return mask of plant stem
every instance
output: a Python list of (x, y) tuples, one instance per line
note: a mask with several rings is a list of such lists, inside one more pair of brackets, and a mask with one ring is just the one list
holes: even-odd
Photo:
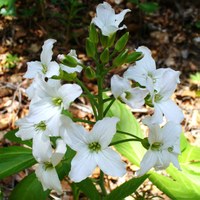
[(105, 116), (114, 102), (115, 102), (116, 99), (114, 97), (112, 100), (106, 108), (103, 114)]
[(102, 196), (106, 196), (107, 194), (104, 183), (104, 174), (102, 170), (100, 171), (100, 175), (99, 184), (102, 192)]
[(96, 107), (98, 110), (98, 105), (94, 98), (94, 95), (92, 94), (91, 93), (88, 89), (84, 84), (84, 83), (77, 78), (75, 79), (77, 83), (81, 86), (86, 93), (88, 98), (89, 98), (93, 111), (93, 112), (96, 120), (97, 118), (97, 114)]
[(115, 142), (110, 143), (110, 145), (108, 146), (110, 146), (122, 143), (126, 142), (135, 141), (139, 141), (141, 140), (131, 138), (129, 139), (120, 140)]
[(142, 141), (143, 139), (130, 133), (118, 130), (117, 129), (117, 133), (128, 135), (135, 138), (139, 141)]

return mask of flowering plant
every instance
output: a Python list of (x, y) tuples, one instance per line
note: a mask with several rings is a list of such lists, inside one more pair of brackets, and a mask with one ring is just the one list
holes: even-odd
[[(88, 66), (81, 62), (78, 58), (75, 50), (70, 50), (68, 55), (58, 54), (58, 61), (52, 61), (54, 39), (48, 39), (44, 43), (39, 61), (28, 62), (28, 70), (23, 77), (33, 79), (32, 85), (27, 89), (27, 95), (31, 101), (29, 114), (24, 118), (17, 121), (19, 128), (15, 135), (7, 134), (9, 139), (25, 144), (31, 148), (16, 147), (15, 150), (24, 160), (10, 170), (0, 166), (2, 178), (36, 164), (34, 173), (25, 178), (16, 188), (10, 196), (14, 199), (18, 199), (22, 188), (27, 184), (35, 186), (21, 199), (30, 198), (32, 194), (37, 199), (45, 199), (52, 189), (59, 195), (64, 194), (60, 180), (67, 180), (72, 187), (74, 198), (78, 200), (79, 190), (83, 191), (89, 199), (99, 199), (103, 198), (110, 199), (122, 199), (135, 192), (137, 188), (147, 177), (146, 173), (153, 168), (157, 170), (165, 169), (172, 163), (177, 169), (182, 170), (177, 157), (181, 152), (180, 145), (182, 112), (175, 102), (171, 100), (171, 96), (175, 90), (179, 79), (180, 72), (164, 68), (156, 69), (156, 65), (150, 50), (142, 45), (132, 52), (126, 48), (129, 36), (128, 31), (116, 41), (116, 36), (119, 30), (126, 29), (125, 25), (119, 27), (129, 9), (124, 10), (118, 15), (107, 2), (97, 5), (97, 16), (92, 19), (89, 30), (89, 36), (86, 40), (86, 54), (94, 63), (94, 67)], [(105, 175), (120, 177), (126, 175), (126, 164), (122, 158), (122, 154), (132, 163), (138, 165), (141, 160), (140, 167), (129, 181), (109, 193), (105, 187), (104, 180)], [(74, 118), (69, 110), (71, 103), (82, 95), (89, 100), (93, 111), (94, 120)], [(138, 124), (129, 109), (140, 109), (144, 104), (154, 110), (153, 115), (144, 118), (143, 123), (150, 128), (147, 139), (141, 132)], [(78, 76), (83, 71), (89, 79), (96, 79), (98, 88), (98, 94), (92, 93)], [(111, 88), (104, 84), (106, 75), (114, 69), (126, 64), (128, 66), (122, 77), (114, 74), (111, 79)], [(97, 166), (101, 170), (98, 180), (89, 179)], [(82, 124), (90, 124), (91, 132), (86, 131)], [(155, 177), (155, 172), (151, 171), (148, 173)], [(110, 90), (111, 94), (106, 92)]]

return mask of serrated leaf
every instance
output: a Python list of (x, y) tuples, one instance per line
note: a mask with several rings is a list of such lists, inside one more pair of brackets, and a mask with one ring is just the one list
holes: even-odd
[(9, 147), (5, 147), (0, 149), (0, 179), (1, 179), (16, 173), (29, 167), (30, 167), (36, 163), (36, 162), (33, 156), (32, 155), (32, 151), (29, 149), (23, 147), (17, 146), (13, 146)]

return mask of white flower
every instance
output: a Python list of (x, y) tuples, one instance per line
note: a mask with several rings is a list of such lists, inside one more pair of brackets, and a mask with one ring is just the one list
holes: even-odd
[[(78, 65), (75, 67), (70, 67), (66, 65), (62, 64), (60, 64), (60, 66), (62, 70), (67, 72), (68, 73), (80, 72), (79, 73), (82, 71), (82, 67), (79, 65)], [(74, 50), (70, 50), (69, 54), (68, 55), (74, 58), (78, 63), (82, 63), (81, 62), (77, 57), (76, 51)], [(58, 57), (58, 59), (62, 61), (64, 59), (64, 55), (59, 54)]]
[(39, 88), (35, 95), (36, 95), (38, 100), (35, 102), (36, 101), (31, 102), (30, 107), (30, 119), (34, 122), (45, 120), (49, 120), (49, 124), (48, 125), (52, 124), (52, 128), (57, 126), (59, 125), (55, 126), (55, 123), (59, 123), (60, 119), (59, 120), (62, 110), (64, 109), (68, 109), (70, 105), (70, 103), (74, 101), (75, 99), (81, 95), (82, 91), (81, 87), (79, 85), (75, 84), (65, 84), (61, 86), (60, 82), (59, 84), (52, 85), (51, 81), (49, 82), (45, 82), (42, 78), (38, 83)]
[(119, 96), (121, 100), (132, 108), (139, 108), (145, 103), (144, 100), (144, 99), (148, 93), (149, 92), (145, 89), (140, 88), (138, 87), (132, 88), (130, 83), (129, 80), (128, 80), (117, 75), (114, 75), (111, 79), (111, 91), (115, 98), (119, 98)]
[(158, 123), (162, 123), (163, 119), (163, 115), (165, 116), (168, 121), (173, 121), (177, 123), (181, 123), (184, 118), (183, 114), (180, 108), (170, 99), (172, 95), (176, 88), (177, 83), (179, 82), (179, 78), (180, 72), (177, 72), (171, 69), (166, 69), (164, 73), (163, 74), (162, 79), (159, 79), (156, 84), (156, 89), (152, 95), (151, 100), (154, 107), (154, 113), (151, 117), (147, 117), (142, 121), (146, 124)]
[(36, 175), (38, 179), (41, 183), (43, 187), (44, 190), (50, 189), (54, 189), (58, 194), (62, 194), (62, 189), (58, 175), (56, 171), (55, 166), (59, 164), (59, 163), (62, 159), (66, 151), (66, 145), (61, 139), (57, 139), (56, 144), (56, 149), (53, 153), (53, 150), (50, 143), (50, 140), (46, 141), (45, 140), (45, 135), (41, 134), (40, 133), (37, 137), (38, 144), (34, 143), (33, 150), (33, 154), (35, 158), (39, 163), (35, 171)]
[(157, 69), (156, 71), (156, 65), (154, 60), (151, 55), (151, 51), (146, 47), (144, 46), (142, 46), (135, 50), (138, 52), (142, 52), (144, 56), (143, 57), (141, 60), (134, 62), (137, 63), (133, 66), (130, 66), (123, 76), (128, 79), (129, 79), (133, 80), (137, 82), (142, 86), (146, 87), (149, 91), (152, 94), (155, 88), (155, 85), (158, 79), (162, 79), (161, 78), (166, 69)]
[(159, 170), (166, 169), (169, 165), (172, 162), (174, 166), (180, 170), (180, 168), (178, 160), (178, 154), (180, 154), (180, 142), (181, 126), (172, 122), (168, 122), (163, 128), (161, 128), (157, 125), (151, 125), (150, 127), (150, 131), (148, 139), (150, 146), (148, 150), (144, 156), (140, 164), (140, 169), (136, 172), (136, 176), (138, 176), (138, 177), (143, 175), (147, 172), (153, 167), (157, 170)]
[(45, 41), (43, 46), (42, 47), (42, 51), (40, 56), (40, 60), (42, 61), (35, 61), (29, 62), (27, 63), (28, 67), (28, 69), (24, 76), (26, 78), (35, 78), (35, 77), (38, 73), (42, 75), (43, 77), (47, 77), (49, 78), (55, 75), (58, 76), (59, 74), (59, 66), (57, 62), (53, 61), (50, 60), (52, 60), (53, 50), (52, 52), (53, 44), (57, 41), (53, 39), (49, 39)]
[(87, 133), (85, 129), (82, 126), (75, 124), (74, 125), (73, 129), (69, 135), (68, 133), (68, 145), (77, 152), (71, 163), (71, 170), (69, 176), (73, 181), (78, 182), (82, 181), (87, 177), (91, 175), (96, 166), (99, 166), (103, 172), (112, 176), (123, 176), (125, 173), (125, 163), (122, 162), (117, 152), (116, 152), (108, 146), (110, 144), (113, 137), (116, 132), (116, 125), (119, 119), (114, 117), (110, 118), (107, 117), (102, 120), (98, 121), (94, 126), (90, 133)]
[(52, 131), (48, 128), (47, 123), (46, 121), (41, 121), (37, 123), (35, 123), (30, 120), (29, 121), (29, 116), (26, 117), (22, 119), (19, 119), (16, 123), (17, 126), (19, 126), (19, 130), (15, 133), (16, 136), (21, 138), (23, 140), (27, 140), (31, 139), (36, 135), (38, 135), (38, 133), (42, 133), (43, 135), (50, 136), (52, 135)]
[(123, 20), (126, 13), (131, 11), (130, 9), (126, 9), (121, 12), (122, 13), (116, 14), (115, 13), (115, 12), (110, 5), (106, 2), (103, 3), (98, 5), (96, 9), (97, 15), (92, 21), (91, 23), (93, 23), (101, 29), (103, 35), (106, 36), (110, 36), (116, 32), (117, 30), (121, 30), (125, 28), (127, 27), (124, 25), (120, 27), (119, 26), (120, 24)]

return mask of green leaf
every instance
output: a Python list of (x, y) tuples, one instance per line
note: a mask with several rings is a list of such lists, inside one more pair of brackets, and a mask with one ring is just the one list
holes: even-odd
[(88, 178), (78, 183), (75, 184), (80, 188), (80, 189), (88, 198), (92, 200), (96, 200), (100, 199), (100, 195), (98, 191), (92, 181)]
[(33, 156), (32, 157), (32, 153), (31, 149), (29, 149), (19, 146), (12, 146), (10, 147), (1, 148), (0, 151), (0, 179), (9, 176), (34, 165), (36, 162)]
[(128, 50), (127, 49), (123, 51), (113, 60), (113, 66), (118, 67), (125, 63), (126, 63), (126, 61), (128, 54)]
[(156, 12), (159, 8), (159, 7), (158, 3), (154, 2), (143, 2), (145, 3), (140, 3), (139, 6), (140, 9), (145, 12), (148, 13)]
[(116, 42), (115, 46), (115, 50), (119, 51), (118, 52), (122, 51), (125, 47), (128, 41), (129, 37), (129, 32), (127, 32)]
[(85, 69), (85, 73), (88, 79), (92, 80), (96, 78), (96, 74), (93, 68), (89, 66)]
[(32, 142), (33, 141), (29, 140), (24, 141), (20, 139), (22, 138), (16, 137), (15, 133), (19, 130), (17, 129), (14, 130), (12, 130), (6, 133), (4, 137), (5, 138), (11, 141), (11, 142), (15, 142), (19, 144), (26, 144), (28, 146), (32, 147)]
[(17, 185), (12, 192), (10, 197), (9, 200), (42, 200), (46, 200), (48, 196), (50, 191), (48, 190), (44, 192), (41, 184), (38, 180), (35, 174), (36, 173), (33, 173), (26, 177), (19, 183)]
[(94, 24), (92, 24), (90, 25), (89, 34), (89, 38), (93, 43), (97, 44), (99, 40), (98, 35), (98, 33)]
[[(117, 125), (117, 130), (128, 132), (133, 134), (141, 138), (143, 138), (144, 137), (139, 124), (133, 115), (130, 110), (128, 110), (126, 106), (120, 102), (119, 101), (115, 101), (108, 112), (107, 115), (111, 117), (114, 116), (119, 117), (120, 121)], [(115, 145), (115, 148), (124, 156), (129, 159), (129, 161), (137, 165), (139, 165), (140, 162), (146, 150), (143, 147), (140, 142), (125, 142), (127, 143), (122, 143)], [(116, 133), (114, 137), (113, 142), (130, 138), (131, 137), (123, 134)]]
[(135, 192), (140, 185), (146, 180), (147, 177), (148, 179), (148, 175), (145, 175), (139, 178), (134, 178), (126, 182), (118, 187), (109, 194), (105, 199), (105, 200), (122, 199), (123, 199), (128, 196)]

